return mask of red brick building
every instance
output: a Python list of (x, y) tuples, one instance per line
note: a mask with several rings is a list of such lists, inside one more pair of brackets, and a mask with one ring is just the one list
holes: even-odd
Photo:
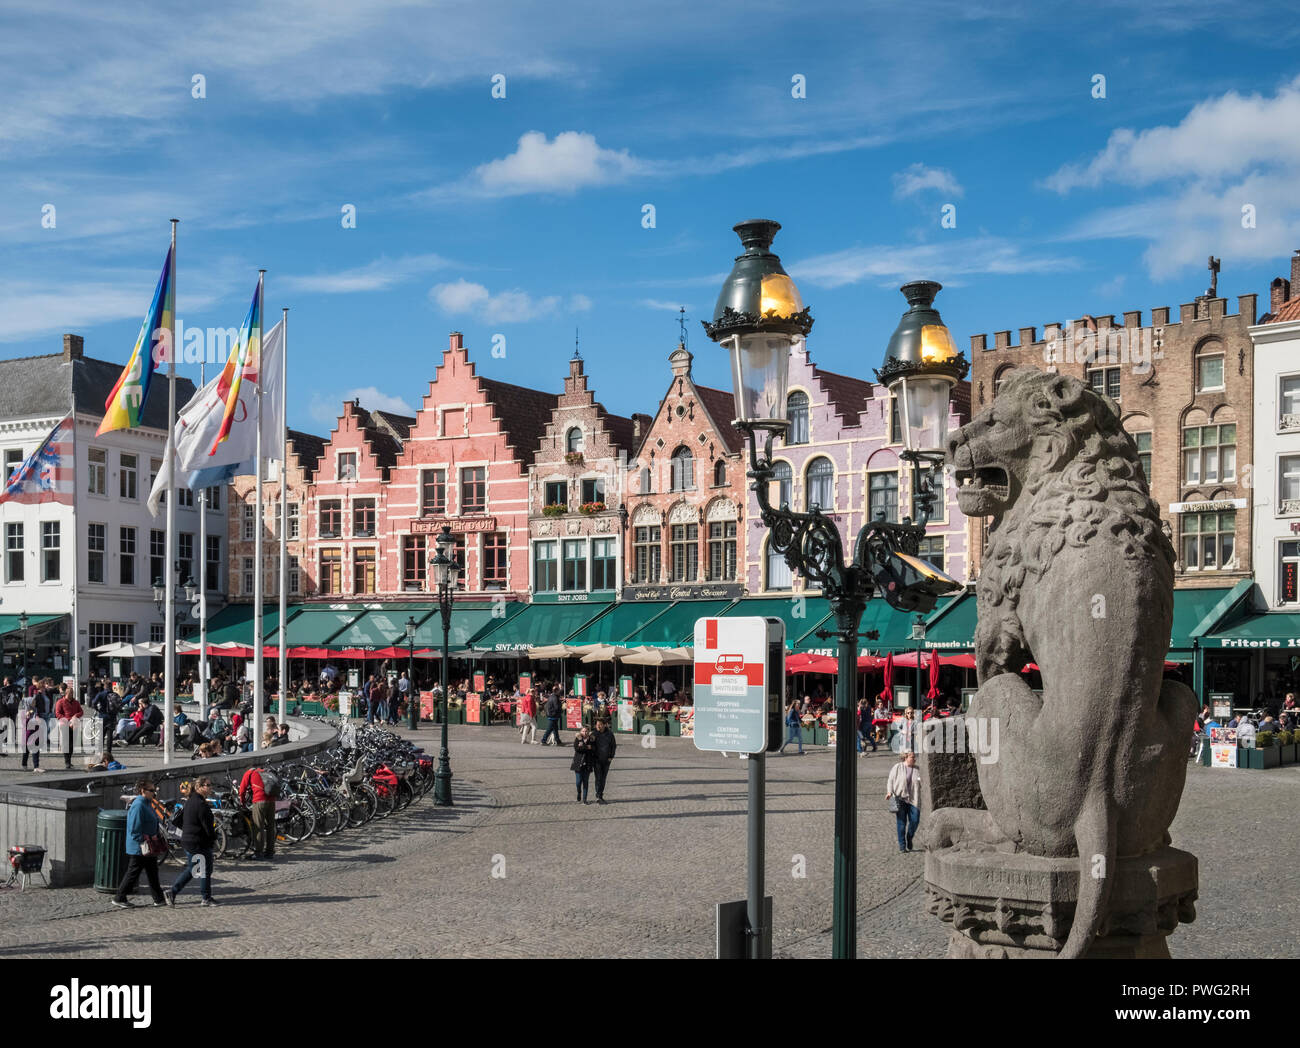
[(534, 601), (566, 603), (611, 601), (620, 593), (624, 559), (623, 546), (624, 481), (628, 463), (652, 421), (645, 414), (627, 418), (607, 412), (588, 387), (581, 358), (575, 355), (569, 362), (569, 373), (530, 470), (531, 591)]
[(624, 600), (648, 600), (738, 597), (743, 594), (745, 556), (743, 520), (747, 486), (742, 435), (730, 423), (735, 414), (733, 394), (697, 385), (692, 378), (692, 354), (679, 344), (669, 357), (672, 381), (626, 475), (629, 536)]
[(394, 592), (387, 524), (387, 508), (391, 496), (390, 477), (407, 434), (415, 419), (362, 408), (358, 401), (345, 402), (342, 414), (322, 452), (314, 474), (307, 532), (316, 579), (315, 598), (337, 601), (344, 597)]
[[(287, 500), (287, 520), (282, 524), (280, 517), (280, 482), (278, 467), (273, 467), (271, 478), (263, 480), (263, 514), (264, 594), (268, 599), (278, 597), (278, 565), (280, 528), (287, 527), (288, 584), (287, 596), (292, 600), (313, 594), (316, 588), (315, 559), (308, 555), (308, 530), (304, 525), (310, 514), (313, 492), (312, 478), (327, 444), (324, 438), (290, 429), (288, 433)], [(256, 521), (255, 476), (237, 476), (227, 488), (229, 551), (229, 598), (234, 603), (251, 603), (254, 595)]]
[(428, 563), (436, 553), (434, 541), (443, 524), (449, 525), (458, 541), (463, 572), (461, 588), (467, 594), (527, 601), (529, 590), (529, 469), (558, 402), (558, 396), (477, 375), (464, 347), (462, 333), (455, 331), (388, 477), (381, 535), (386, 535), (388, 547), (382, 554), (381, 592), (409, 594), (431, 591)]

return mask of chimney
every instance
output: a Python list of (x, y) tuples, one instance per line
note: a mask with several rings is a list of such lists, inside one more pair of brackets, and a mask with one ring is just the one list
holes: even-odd
[(1290, 281), (1282, 277), (1277, 277), (1270, 284), (1270, 312), (1276, 314), (1280, 308), (1289, 298), (1291, 285)]
[(1290, 285), (1300, 290), (1300, 248), (1293, 253), (1291, 261), (1291, 270)]
[(458, 331), (454, 331), (449, 334), (449, 349), (454, 351), (463, 349), (463, 334)]
[(78, 334), (63, 334), (63, 360), (66, 362), (74, 360), (83, 359), (84, 338)]

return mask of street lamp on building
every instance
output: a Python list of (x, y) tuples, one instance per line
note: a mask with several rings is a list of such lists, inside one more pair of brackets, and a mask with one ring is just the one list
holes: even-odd
[[(852, 560), (846, 563), (839, 528), (814, 505), (805, 513), (771, 505), (774, 436), (785, 433), (789, 358), (793, 343), (808, 334), (814, 322), (797, 288), (769, 247), (781, 225), (771, 220), (749, 220), (733, 227), (744, 246), (719, 294), (712, 321), (703, 323), (709, 338), (730, 350), (736, 417), (733, 423), (746, 437), (750, 460), (749, 476), (773, 550), (826, 597), (836, 618), (832, 636), (838, 640), (837, 723), (844, 729), (853, 723), (856, 702), (858, 641), (862, 613), (877, 590), (893, 608), (908, 612), (929, 612), (939, 596), (962, 589), (960, 584), (918, 557), (925, 517), (893, 524), (880, 519), (865, 524), (855, 540)], [(914, 501), (927, 512), (933, 493), (931, 474), (941, 460), (949, 407), (947, 392), (969, 366), (958, 354), (948, 354), (952, 340), (930, 304), (940, 285), (924, 282), (902, 288), (912, 306), (897, 327), (878, 378), (900, 394), (908, 435), (905, 458), (913, 464), (914, 476), (932, 484), (926, 491), (914, 484)], [(834, 842), (833, 957), (851, 959), (856, 955), (856, 858), (857, 771), (853, 730), (837, 731)]]
[(409, 726), (412, 731), (417, 730), (419, 717), (419, 703), (413, 670), (414, 650), (414, 644), (417, 628), (414, 618), (410, 616), (405, 624), (405, 634), (408, 644), (408, 690)]
[(455, 543), (449, 526), (444, 525), (436, 540), (437, 552), (431, 564), (433, 578), (437, 589), (443, 632), (440, 675), (442, 692), (441, 707), (442, 730), (438, 764), (434, 778), (435, 805), (452, 806), (451, 785), (452, 774), (449, 763), (448, 734), (448, 651), (453, 598), (461, 568), (452, 555)]

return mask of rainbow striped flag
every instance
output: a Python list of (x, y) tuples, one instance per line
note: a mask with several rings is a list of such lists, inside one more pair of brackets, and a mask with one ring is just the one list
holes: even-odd
[(219, 445), (229, 437), (236, 409), (240, 401), (240, 389), (242, 382), (258, 383), (261, 358), (262, 323), (261, 318), (261, 280), (255, 292), (247, 314), (240, 329), (238, 345), (228, 359), (218, 380), (216, 393), (225, 404), (223, 416), (219, 431), (208, 454), (214, 456)]
[(130, 359), (105, 403), (105, 416), (96, 432), (97, 436), (106, 432), (139, 427), (150, 388), (152, 373), (169, 360), (175, 309), (174, 298), (174, 268), (173, 249), (169, 248), (150, 308), (144, 319)]
[(11, 502), (26, 504), (53, 502), (72, 504), (74, 495), (75, 469), (73, 447), (73, 419), (70, 414), (57, 424), (43, 443), (16, 470), (0, 494), (0, 503)]

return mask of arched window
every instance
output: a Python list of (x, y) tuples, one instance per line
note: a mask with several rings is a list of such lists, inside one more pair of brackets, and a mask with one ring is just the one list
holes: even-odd
[(827, 457), (818, 457), (809, 464), (806, 475), (806, 495), (805, 506), (807, 510), (817, 507), (826, 512), (834, 509), (833, 487), (834, 483), (834, 466)]
[(693, 455), (690, 450), (684, 446), (678, 448), (673, 454), (671, 460), (671, 467), (670, 490), (675, 491), (691, 490), (695, 488)]
[(789, 462), (779, 461), (773, 465), (773, 480), (774, 490), (769, 493), (769, 499), (778, 508), (789, 505), (792, 495), (792, 470)]
[(640, 472), (639, 493), (643, 495), (648, 494), (652, 492), (652, 473), (649, 467), (643, 467)]
[(770, 591), (775, 590), (792, 590), (792, 573), (783, 555), (777, 552), (769, 539), (766, 549), (766, 589)]
[(995, 373), (993, 384), (993, 397), (996, 398), (1005, 379), (1013, 369), (1013, 365), (1005, 365)]
[(584, 441), (583, 430), (579, 427), (574, 426), (568, 430), (566, 436), (566, 453), (572, 454), (584, 452)]
[(785, 439), (786, 445), (796, 445), (809, 443), (809, 398), (807, 394), (801, 391), (794, 391), (787, 396), (787, 419), (789, 424)]
[(714, 486), (725, 486), (727, 482), (726, 464), (724, 460), (720, 459), (715, 463), (713, 475), (713, 482)]
[(1212, 338), (1196, 350), (1196, 392), (1215, 391), (1224, 389), (1224, 363), (1223, 344)]

